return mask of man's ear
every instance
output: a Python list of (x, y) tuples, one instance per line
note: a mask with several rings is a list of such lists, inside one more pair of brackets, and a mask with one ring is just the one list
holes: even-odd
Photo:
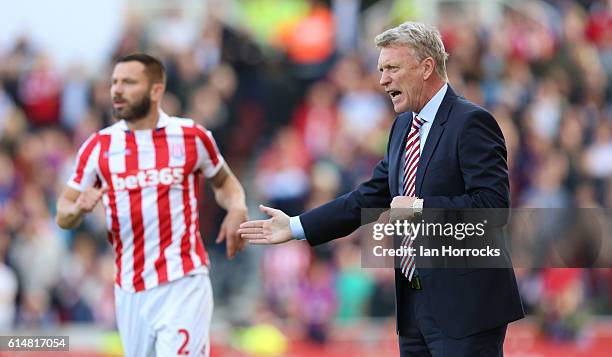
[(423, 74), (423, 80), (428, 80), (433, 73), (435, 69), (435, 62), (432, 57), (427, 57), (423, 62), (424, 69)]
[(151, 86), (151, 90), (150, 92), (151, 98), (153, 101), (160, 102), (162, 98), (163, 94), (165, 90), (165, 85), (162, 83), (155, 83)]

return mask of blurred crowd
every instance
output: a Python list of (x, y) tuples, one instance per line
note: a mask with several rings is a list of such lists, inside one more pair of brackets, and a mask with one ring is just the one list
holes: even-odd
[[(293, 216), (348, 191), (367, 178), (386, 150), (387, 136), (395, 116), (389, 100), (378, 85), (377, 54), (372, 35), (393, 24), (388, 19), (417, 20), (407, 2), (344, 0), (322, 1), (235, 1), (235, 14), (225, 17), (210, 10), (202, 23), (189, 22), (179, 9), (169, 8), (147, 21), (132, 14), (126, 17), (124, 31), (104, 69), (93, 74), (81, 63), (60, 72), (49, 54), (35, 47), (25, 35), (9, 50), (0, 54), (0, 329), (49, 327), (72, 321), (89, 322), (113, 328), (113, 255), (106, 241), (101, 210), (87, 218), (79, 229), (67, 233), (54, 225), (54, 202), (64, 186), (78, 147), (90, 133), (110, 124), (109, 77), (115, 57), (142, 50), (161, 58), (167, 67), (168, 79), (163, 108), (169, 114), (193, 118), (212, 131), (225, 158), (246, 187), (250, 204), (266, 203)], [(513, 207), (564, 208), (612, 208), (612, 1), (581, 1), (526, 2), (519, 7), (504, 6), (497, 22), (490, 24), (464, 11), (462, 2), (449, 2), (440, 7), (437, 22), (449, 55), (449, 82), (458, 93), (490, 110), (502, 128), (508, 149)], [(216, 207), (209, 191), (204, 191), (200, 224), (213, 262), (212, 275), (218, 315), (238, 325), (270, 322), (289, 332), (323, 343), (333, 334), (332, 324), (363, 331), (364, 321), (388, 324), (394, 313), (394, 277), (392, 269), (361, 269), (359, 240), (349, 238), (313, 250), (301, 242), (261, 249), (251, 247), (232, 263), (223, 258), (224, 248), (212, 242), (223, 213)], [(543, 330), (555, 338), (575, 338), (591, 313), (612, 314), (612, 269), (516, 269), (527, 310), (541, 317)], [(262, 216), (252, 208), (251, 217)]]

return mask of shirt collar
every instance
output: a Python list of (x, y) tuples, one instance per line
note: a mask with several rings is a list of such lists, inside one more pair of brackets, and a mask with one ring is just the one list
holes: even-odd
[(433, 122), (434, 119), (447, 91), (448, 87), (447, 82), (441, 88), (429, 101), (422, 109), (417, 115), (426, 122)]
[(159, 116), (156, 128), (159, 129), (167, 126), (170, 118), (165, 112), (160, 109), (159, 110)]

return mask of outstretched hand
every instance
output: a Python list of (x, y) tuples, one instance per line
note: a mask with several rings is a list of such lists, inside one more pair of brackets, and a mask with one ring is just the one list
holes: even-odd
[(238, 232), (242, 238), (246, 240), (251, 244), (278, 244), (286, 242), (292, 239), (291, 230), (289, 220), (289, 216), (280, 210), (260, 205), (259, 207), (262, 212), (272, 217), (266, 220), (256, 220), (242, 223)]

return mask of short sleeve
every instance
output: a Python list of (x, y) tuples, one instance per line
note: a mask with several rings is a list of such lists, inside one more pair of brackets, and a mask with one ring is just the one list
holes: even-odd
[(97, 180), (97, 169), (100, 146), (99, 141), (99, 134), (93, 134), (83, 143), (78, 151), (77, 157), (69, 179), (67, 185), (72, 188), (79, 191), (84, 191), (86, 187), (94, 186)]
[(224, 164), (224, 160), (210, 131), (197, 124), (195, 125), (197, 137), (198, 162), (197, 163), (198, 167), (204, 173), (205, 177), (210, 178), (217, 174), (217, 173)]

